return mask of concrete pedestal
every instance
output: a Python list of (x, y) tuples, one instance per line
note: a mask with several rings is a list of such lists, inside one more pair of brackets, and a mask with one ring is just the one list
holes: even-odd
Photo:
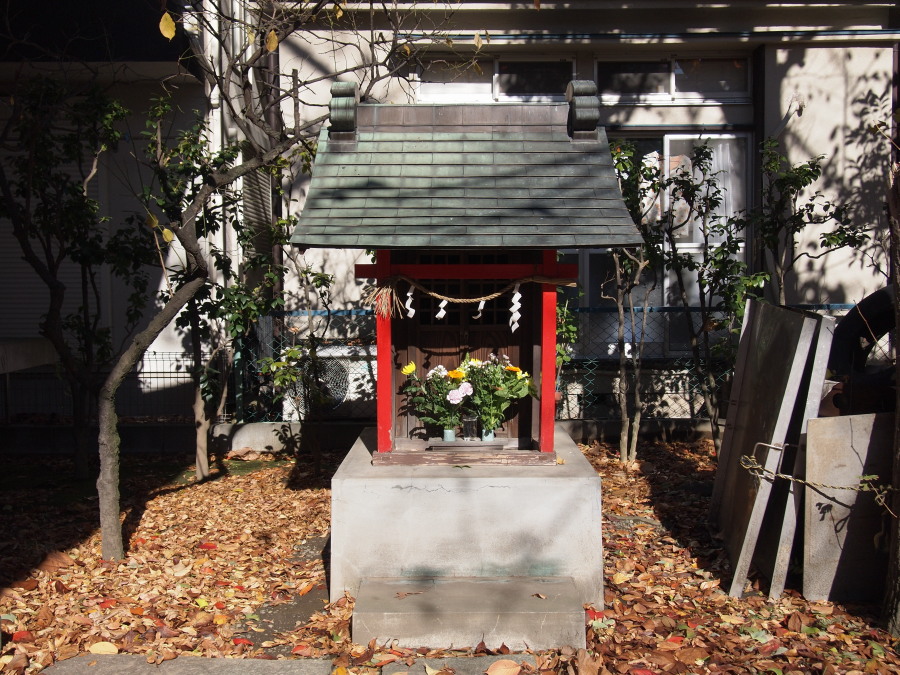
[(464, 465), (450, 466), (372, 466), (371, 454), (375, 449), (375, 434), (369, 429), (359, 437), (332, 480), (331, 598), (336, 601), (346, 591), (357, 598), (363, 579), (438, 580), (465, 578), (486, 581), (519, 578), (571, 578), (573, 610), (581, 614), (581, 603), (603, 607), (603, 576), (600, 479), (571, 439), (557, 428), (554, 443), (561, 463), (543, 466)]

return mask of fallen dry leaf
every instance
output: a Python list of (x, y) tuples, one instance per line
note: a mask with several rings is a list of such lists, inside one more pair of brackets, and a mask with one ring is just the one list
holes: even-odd
[(110, 655), (117, 654), (119, 651), (115, 644), (107, 641), (102, 641), (92, 644), (88, 649), (88, 651), (93, 654), (102, 655)]
[(416, 592), (398, 592), (394, 595), (399, 599), (404, 599), (409, 596), (412, 595), (417, 595), (422, 594), (425, 592), (423, 591), (418, 591)]
[(53, 551), (48, 553), (44, 560), (39, 564), (38, 569), (45, 572), (53, 573), (71, 566), (75, 563), (69, 555), (59, 551)]
[[(431, 647), (401, 648), (391, 644), (355, 645), (349, 637), (354, 601), (349, 595), (323, 606), (294, 630), (271, 635), (255, 617), (263, 608), (307, 594), (324, 583), (323, 563), (298, 559), (296, 543), (329, 533), (330, 497), (326, 478), (313, 488), (290, 485), (296, 467), (271, 465), (244, 475), (220, 475), (216, 480), (186, 485), (128, 484), (133, 504), (140, 504), (125, 560), (102, 560), (95, 503), (80, 504), (62, 524), (51, 491), (30, 485), (27, 491), (0, 491), (0, 508), (16, 509), (16, 523), (0, 521), (0, 541), (34, 546), (27, 568), (0, 554), (7, 581), (30, 580), (29, 588), (0, 588), (0, 612), (4, 634), (31, 631), (33, 642), (4, 641), (0, 659), (15, 658), (32, 671), (84, 653), (102, 641), (158, 664), (186, 653), (219, 658), (329, 658), (348, 675), (360, 675), (393, 662), (422, 672), (421, 658), (440, 659), (458, 655), (509, 654), (508, 647), (484, 644), (455, 650)], [(900, 672), (900, 663), (889, 636), (863, 618), (833, 603), (809, 603), (792, 592), (769, 604), (759, 579), (752, 579), (761, 592), (742, 599), (730, 598), (720, 589), (730, 581), (730, 568), (720, 542), (711, 538), (705, 526), (714, 467), (708, 443), (640, 444), (641, 471), (624, 471), (610, 445), (583, 446), (583, 452), (602, 478), (605, 607), (585, 608), (586, 651), (566, 648), (535, 654), (536, 667), (517, 664), (517, 675), (618, 675), (653, 672)], [(73, 562), (52, 572), (35, 567), (55, 551)], [(46, 537), (23, 542), (18, 531), (46, 532)], [(66, 476), (66, 471), (48, 470), (48, 475)]]
[(494, 662), (484, 671), (488, 675), (518, 675), (522, 669), (520, 665), (514, 661), (506, 659), (502, 659)]

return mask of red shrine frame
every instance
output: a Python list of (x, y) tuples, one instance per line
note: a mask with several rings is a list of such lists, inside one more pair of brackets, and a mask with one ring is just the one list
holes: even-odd
[[(483, 267), (433, 264), (392, 264), (390, 250), (378, 249), (375, 264), (356, 264), (355, 277), (385, 279), (398, 275), (421, 279), (491, 279), (514, 280), (537, 275), (556, 280), (577, 278), (577, 265), (558, 263), (556, 250), (544, 250), (541, 264), (495, 264)], [(541, 452), (554, 452), (556, 345), (556, 285), (544, 283), (541, 287), (541, 357), (539, 387), (539, 447)], [(376, 351), (377, 451), (383, 453), (393, 451), (394, 403), (394, 373), (391, 317), (376, 314)]]

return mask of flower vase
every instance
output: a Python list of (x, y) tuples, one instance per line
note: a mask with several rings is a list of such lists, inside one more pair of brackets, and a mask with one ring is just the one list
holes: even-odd
[(475, 441), (478, 437), (478, 421), (477, 417), (470, 415), (462, 416), (462, 429), (463, 439), (467, 441)]
[(443, 429), (443, 442), (452, 442), (456, 440), (456, 434), (455, 429)]
[(481, 436), (482, 440), (486, 442), (490, 442), (494, 440), (494, 434), (495, 436), (494, 430), (482, 430)]

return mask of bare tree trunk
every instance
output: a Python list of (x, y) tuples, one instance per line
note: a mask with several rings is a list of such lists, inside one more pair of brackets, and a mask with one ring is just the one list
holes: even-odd
[(635, 352), (632, 357), (634, 382), (633, 387), (633, 398), (634, 416), (632, 422), (632, 433), (629, 446), (629, 461), (635, 461), (637, 456), (637, 445), (641, 422), (643, 405), (642, 396), (642, 366), (648, 316), (648, 305), (651, 289), (647, 288), (642, 301), (643, 311), (641, 317), (639, 340), (634, 340), (635, 331), (634, 310), (633, 298), (630, 303), (631, 311), (632, 333)]
[(621, 465), (629, 463), (628, 443), (632, 432), (631, 423), (631, 418), (628, 412), (628, 401), (627, 360), (624, 337), (625, 333), (625, 294), (623, 261), (620, 253), (616, 250), (613, 254), (615, 273), (615, 298), (617, 314), (618, 381), (616, 388), (616, 397), (619, 407), (621, 423), (619, 442), (619, 457)]
[(192, 380), (194, 391), (193, 409), (195, 432), (195, 475), (198, 480), (205, 480), (209, 475), (208, 446), (207, 442), (210, 425), (208, 407), (203, 397), (202, 384), (202, 373), (208, 365), (203, 362), (201, 332), (199, 310), (195, 300), (191, 299), (188, 303), (186, 310), (189, 315), (189, 319), (193, 366), (192, 371)]
[(209, 472), (208, 440), (211, 421), (207, 411), (207, 405), (203, 398), (200, 386), (196, 386), (193, 407), (195, 430), (195, 442), (196, 446), (195, 457), (195, 476), (198, 481), (208, 478)]
[[(884, 604), (882, 610), (886, 623), (888, 632), (895, 636), (900, 635), (900, 518), (891, 517), (890, 548)], [(888, 200), (889, 211), (891, 276), (894, 289), (895, 326), (900, 327), (900, 280), (897, 275), (900, 271), (900, 166), (894, 165), (892, 169)], [(893, 456), (893, 478), (892, 511), (900, 514), (900, 455), (900, 389), (898, 389), (896, 405)], [(900, 359), (894, 365), (900, 378)]]
[(127, 348), (116, 362), (101, 388), (98, 405), (100, 473), (97, 482), (99, 503), (103, 558), (109, 560), (121, 559), (124, 555), (121, 521), (119, 483), (120, 441), (116, 408), (116, 397), (119, 387), (155, 339), (206, 282), (206, 275), (191, 279), (174, 292), (158, 314), (153, 317), (146, 329), (135, 335)]
[(632, 433), (631, 424), (631, 417), (628, 410), (628, 386), (627, 357), (625, 352), (624, 329), (624, 308), (617, 297), (617, 307), (619, 316), (618, 337), (617, 342), (619, 353), (619, 359), (618, 380), (616, 390), (616, 395), (619, 406), (621, 421), (621, 426), (619, 444), (620, 462), (624, 464), (630, 461), (628, 450), (628, 442)]

